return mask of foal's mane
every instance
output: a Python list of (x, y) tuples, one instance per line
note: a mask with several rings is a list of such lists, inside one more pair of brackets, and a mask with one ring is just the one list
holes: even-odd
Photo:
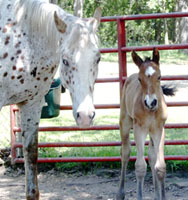
[(151, 62), (152, 61), (150, 57), (145, 57), (144, 63), (145, 62)]
[(28, 25), (29, 33), (36, 33), (43, 36), (48, 40), (50, 45), (55, 46), (57, 46), (59, 38), (59, 32), (58, 32), (54, 22), (54, 12), (56, 11), (58, 15), (61, 12), (65, 12), (57, 6), (48, 2), (48, 0), (16, 0), (15, 3), (15, 11), (17, 22), (21, 25), (19, 26), (24, 26)]

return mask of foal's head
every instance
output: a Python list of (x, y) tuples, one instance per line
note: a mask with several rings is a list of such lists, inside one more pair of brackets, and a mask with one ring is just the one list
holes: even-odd
[(135, 64), (139, 67), (138, 80), (140, 82), (143, 94), (142, 99), (143, 102), (145, 107), (150, 110), (153, 111), (157, 109), (158, 107), (159, 100), (161, 97), (161, 88), (160, 84), (161, 74), (159, 66), (159, 54), (158, 49), (154, 48), (153, 53), (153, 57), (152, 59), (148, 58), (144, 59), (146, 60), (144, 61), (137, 55), (135, 51), (132, 52), (132, 58)]

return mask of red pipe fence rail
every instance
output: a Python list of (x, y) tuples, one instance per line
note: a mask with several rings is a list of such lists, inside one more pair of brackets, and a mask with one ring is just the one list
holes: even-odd
[[(120, 97), (121, 95), (121, 91), (123, 84), (126, 79), (127, 75), (127, 53), (133, 50), (140, 51), (146, 51), (153, 50), (154, 46), (161, 50), (188, 49), (188, 43), (181, 44), (165, 45), (143, 46), (135, 46), (127, 47), (126, 40), (126, 32), (125, 25), (126, 21), (135, 20), (143, 20), (165, 18), (169, 18), (188, 17), (188, 12), (175, 12), (173, 13), (162, 13), (139, 15), (118, 16), (108, 17), (102, 17), (101, 22), (112, 22), (112, 21), (117, 23), (118, 43), (118, 48), (107, 48), (101, 49), (101, 53), (118, 53), (119, 63), (119, 77), (109, 78), (103, 78), (97, 79), (96, 83), (106, 83), (119, 82), (120, 86)], [(17, 106), (11, 105), (11, 141), (12, 163), (24, 163), (24, 158), (18, 158), (16, 154), (16, 149), (23, 147), (22, 143), (16, 141), (16, 133), (22, 130), (16, 126), (16, 119), (15, 114), (18, 110)], [(42, 148), (45, 147), (93, 147), (116, 146), (120, 146), (121, 144), (118, 140), (113, 142), (69, 142), (47, 143), (39, 143), (38, 147)], [(68, 157), (46, 158), (38, 158), (38, 162), (99, 162), (116, 161), (120, 161), (120, 157), (118, 156), (116, 157)], [(119, 130), (119, 125), (102, 125), (98, 126), (93, 126), (87, 129), (81, 129), (75, 126), (63, 127), (65, 126), (55, 127), (39, 127), (39, 131), (80, 131), (91, 130), (95, 131), (100, 130)], [(120, 105), (118, 104), (102, 104), (98, 105), (95, 105), (96, 109), (119, 109)], [(163, 76), (161, 80), (188, 80), (188, 75), (180, 75), (178, 76)], [(188, 145), (188, 140), (169, 140), (165, 142), (165, 145)], [(188, 123), (174, 123), (172, 124), (166, 124), (164, 127), (170, 129), (175, 128), (188, 128)], [(188, 156), (184, 155), (170, 155), (165, 157), (166, 160), (188, 160)], [(188, 106), (188, 101), (183, 101), (181, 102), (169, 102), (166, 104), (170, 107), (175, 106)], [(65, 106), (63, 105), (59, 108), (62, 110), (68, 110), (72, 109), (72, 106)], [(130, 160), (135, 161), (137, 157), (131, 157)], [(132, 141), (131, 145), (135, 145), (135, 142)], [(148, 140), (145, 144), (148, 145)]]

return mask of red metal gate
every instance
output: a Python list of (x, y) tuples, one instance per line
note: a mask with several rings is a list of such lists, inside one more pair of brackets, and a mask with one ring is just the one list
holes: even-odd
[[(117, 23), (118, 41), (118, 48), (109, 48), (101, 49), (101, 53), (118, 53), (119, 59), (119, 77), (113, 78), (97, 79), (97, 83), (119, 82), (120, 86), (120, 94), (124, 82), (127, 76), (127, 53), (133, 50), (140, 51), (144, 51), (153, 50), (154, 47), (156, 47), (160, 50), (187, 49), (188, 49), (188, 43), (182, 44), (166, 45), (144, 46), (139, 47), (137, 46), (127, 47), (126, 42), (126, 32), (125, 25), (126, 21), (133, 20), (143, 20), (152, 19), (167, 18), (188, 17), (188, 12), (181, 13), (177, 11), (176, 13), (156, 14), (136, 15), (124, 16), (108, 17), (104, 17), (100, 20), (103, 22), (111, 22), (113, 21)], [(39, 143), (38, 147), (42, 148), (43, 147), (92, 147), (115, 146), (120, 146), (121, 144), (118, 140), (113, 142), (69, 142), (47, 143)], [(120, 161), (120, 156), (116, 157), (77, 157), (39, 158), (37, 162), (89, 162), (112, 161)], [(22, 148), (22, 143), (16, 142), (16, 133), (21, 131), (19, 127), (16, 127), (16, 121), (15, 114), (18, 110), (16, 106), (11, 106), (11, 141), (12, 163), (21, 163), (25, 160), (21, 158), (17, 158), (16, 153), (16, 148)], [(39, 131), (69, 131), (102, 130), (119, 130), (119, 125), (105, 125), (101, 126), (93, 126), (87, 129), (81, 129), (75, 126), (65, 127), (39, 127)], [(163, 76), (161, 80), (188, 80), (188, 75), (180, 75), (178, 76)], [(165, 145), (188, 145), (188, 140), (171, 140), (165, 142)], [(164, 128), (188, 128), (188, 123), (174, 123), (172, 124), (166, 124)], [(177, 155), (165, 156), (165, 160), (188, 160), (188, 156)], [(101, 105), (95, 105), (96, 109), (108, 109), (115, 108), (119, 109), (119, 104)], [(172, 106), (188, 106), (188, 101), (183, 101), (181, 102), (168, 102), (167, 105), (171, 107)], [(69, 110), (73, 108), (70, 106), (64, 106), (62, 105), (60, 109), (63, 110)], [(129, 159), (132, 161), (136, 159), (134, 156)], [(130, 144), (135, 145), (135, 141)], [(148, 145), (148, 142), (145, 143)]]

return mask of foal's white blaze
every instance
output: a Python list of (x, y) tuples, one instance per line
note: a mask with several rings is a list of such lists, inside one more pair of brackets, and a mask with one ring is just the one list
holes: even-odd
[(152, 104), (153, 101), (156, 100), (157, 100), (157, 98), (156, 94), (150, 94), (152, 95), (147, 94), (145, 97), (145, 101), (148, 107), (151, 108), (153, 107)]
[(146, 77), (147, 75), (148, 77), (153, 75), (156, 71), (152, 66), (150, 66), (146, 69), (145, 73)]

